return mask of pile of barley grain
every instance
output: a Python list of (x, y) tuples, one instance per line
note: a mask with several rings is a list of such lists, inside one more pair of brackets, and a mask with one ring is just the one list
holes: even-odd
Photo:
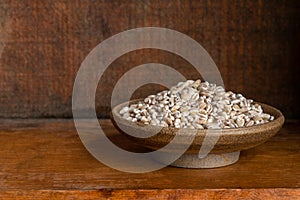
[(241, 94), (236, 94), (230, 91), (226, 92), (224, 88), (207, 82), (188, 80), (189, 81), (179, 83), (169, 90), (163, 91), (155, 95), (151, 95), (144, 99), (144, 101), (124, 107), (119, 112), (122, 117), (133, 122), (143, 122), (141, 123), (166, 127), (171, 126), (178, 128), (186, 128), (199, 129), (210, 128), (214, 129), (225, 128), (247, 127), (268, 122), (274, 120), (274, 117), (262, 112), (262, 108), (259, 104), (253, 103), (253, 100), (247, 99)]

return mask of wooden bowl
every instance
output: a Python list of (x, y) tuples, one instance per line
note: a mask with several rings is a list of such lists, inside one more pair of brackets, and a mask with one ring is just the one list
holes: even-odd
[[(115, 126), (122, 133), (123, 133), (133, 141), (152, 150), (156, 150), (161, 148), (170, 143), (177, 133), (178, 135), (176, 142), (171, 149), (168, 149), (165, 153), (170, 155), (178, 151), (182, 151), (182, 146), (189, 145), (188, 149), (184, 153), (181, 157), (171, 164), (173, 166), (189, 168), (212, 168), (224, 166), (232, 164), (238, 161), (239, 157), (240, 151), (255, 147), (263, 143), (276, 134), (281, 128), (284, 122), (284, 117), (279, 110), (271, 106), (261, 103), (264, 112), (273, 115), (275, 119), (272, 121), (264, 124), (251, 126), (251, 127), (236, 128), (220, 129), (216, 130), (212, 129), (192, 129), (184, 128), (180, 129), (172, 127), (162, 127), (131, 122), (123, 118), (119, 113), (120, 109), (126, 105), (134, 103), (141, 100), (134, 100), (132, 101), (123, 103), (113, 108), (111, 117)], [(216, 143), (208, 154), (203, 158), (199, 158), (199, 152), (207, 133), (210, 138), (217, 138)], [(155, 159), (163, 163), (165, 162), (165, 156), (160, 157), (162, 158), (156, 157)], [(125, 133), (135, 133), (134, 136), (129, 135)], [(148, 134), (151, 135), (155, 134), (154, 136), (146, 137)], [(142, 136), (145, 138), (135, 137), (135, 136)]]

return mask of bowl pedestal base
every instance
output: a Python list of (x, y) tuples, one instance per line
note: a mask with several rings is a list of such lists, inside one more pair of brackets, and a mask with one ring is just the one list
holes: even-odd
[[(215, 154), (209, 154), (205, 157), (200, 159), (197, 154), (185, 154), (180, 157), (180, 158), (171, 164), (170, 165), (172, 166), (186, 168), (215, 168), (230, 165), (235, 163), (239, 160), (240, 151), (236, 151), (236, 152), (227, 153)], [(162, 158), (157, 161), (164, 163), (163, 159)]]

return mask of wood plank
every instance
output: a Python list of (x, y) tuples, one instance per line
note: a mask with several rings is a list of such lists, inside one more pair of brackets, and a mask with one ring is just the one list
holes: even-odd
[(218, 189), (190, 190), (186, 189), (170, 190), (165, 189), (163, 190), (110, 190), (102, 189), (100, 190), (33, 190), (11, 191), (0, 191), (0, 199), (7, 200), (14, 199), (18, 199), (35, 200), (38, 198), (39, 200), (58, 199), (79, 199), (83, 200), (92, 199), (110, 199), (114, 200), (133, 199), (172, 199), (177, 200), (188, 199), (186, 200), (195, 199), (208, 199), (243, 200), (252, 199), (263, 200), (267, 199), (278, 200), (286, 200), (297, 199), (300, 195), (300, 189)]
[[(281, 109), (287, 118), (299, 118), (300, 108), (296, 105), (300, 102), (299, 89), (299, 61), (298, 57), (300, 28), (299, 21), (299, 0), (281, 0), (273, 1), (261, 0), (237, 2), (233, 0), (215, 1), (206, 0), (194, 1), (164, 1), (158, 0), (144, 1), (128, 0), (130, 1), (114, 0), (96, 1), (92, 0), (76, 1), (55, 0), (51, 1), (41, 1), (31, 0), (19, 1), (1, 0), (0, 5), (0, 117), (71, 117), (71, 97), (74, 79), (82, 61), (93, 48), (107, 38), (125, 30), (140, 27), (149, 26), (164, 27), (176, 30), (186, 34), (202, 44), (215, 61), (223, 77), (226, 88), (241, 93), (260, 102), (265, 102)], [(149, 49), (129, 53), (117, 59), (105, 73), (99, 84), (96, 100), (97, 111), (100, 117), (108, 117), (111, 94), (113, 87), (122, 74), (135, 66), (149, 62), (159, 62), (173, 67), (190, 79), (200, 78), (191, 65), (181, 58), (170, 53)], [(162, 87), (152, 85), (140, 88), (133, 97), (142, 97), (162, 89)], [(148, 75), (139, 74), (142, 78)]]
[[(1, 120), (0, 125), (0, 191), (8, 191), (13, 190), (30, 192), (30, 190), (40, 190), (42, 194), (44, 190), (111, 190), (118, 189), (131, 190), (148, 189), (152, 190), (157, 189), (163, 190), (168, 189), (191, 189), (195, 190), (214, 189), (253, 189), (260, 188), (264, 189), (277, 188), (296, 189), (297, 193), (300, 186), (300, 160), (299, 156), (300, 148), (299, 122), (287, 122), (278, 135), (260, 146), (242, 152), (239, 160), (235, 165), (213, 169), (186, 169), (171, 167), (167, 167), (154, 172), (141, 174), (133, 174), (117, 171), (104, 165), (91, 156), (83, 146), (75, 130), (72, 120)], [(122, 147), (138, 151), (144, 150), (120, 135), (109, 120), (100, 120), (102, 128), (116, 144), (121, 144)]]

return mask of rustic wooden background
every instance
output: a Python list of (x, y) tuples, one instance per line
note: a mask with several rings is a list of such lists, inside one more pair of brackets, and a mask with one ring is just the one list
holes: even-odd
[[(244, 94), (248, 97), (270, 104), (281, 109), (287, 118), (300, 118), (299, 80), (300, 24), (300, 4), (298, 0), (254, 0), (238, 1), (234, 0), (168, 1), (159, 0), (147, 1), (135, 1), (108, 0), (104, 1), (84, 0), (56, 0), (40, 1), (36, 0), (12, 1), (6, 1), (0, 0), (0, 117), (9, 118), (72, 117), (71, 106), (72, 88), (76, 73), (82, 61), (93, 48), (102, 41), (115, 34), (132, 28), (148, 26), (164, 27), (176, 30), (186, 34), (200, 43), (210, 54), (218, 66), (223, 78), (226, 88)], [(199, 76), (186, 61), (179, 57), (163, 51), (146, 49), (129, 53), (117, 59), (105, 73), (99, 84), (105, 83), (107, 87), (98, 88), (96, 101), (97, 111), (100, 117), (108, 117), (111, 92), (114, 85), (123, 73), (137, 65), (149, 62), (159, 62), (173, 67), (182, 73), (188, 78), (195, 79)], [(140, 97), (161, 90), (162, 86), (154, 85), (147, 85), (138, 90), (132, 98)]]

